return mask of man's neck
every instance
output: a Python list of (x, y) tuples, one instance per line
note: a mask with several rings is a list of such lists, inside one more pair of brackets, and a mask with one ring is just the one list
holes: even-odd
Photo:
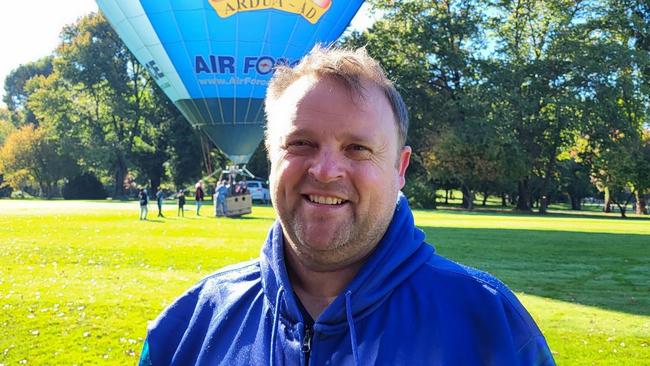
[(303, 265), (290, 248), (285, 248), (285, 255), (287, 262), (287, 269), (293, 289), (304, 307), (315, 321), (325, 309), (346, 287), (355, 276), (362, 265), (363, 261), (358, 262), (337, 270), (329, 271), (313, 271)]

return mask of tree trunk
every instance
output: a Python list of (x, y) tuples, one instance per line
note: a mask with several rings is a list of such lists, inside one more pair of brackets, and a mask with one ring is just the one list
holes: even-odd
[(502, 208), (503, 207), (507, 207), (507, 198), (505, 193), (501, 193)]
[(157, 175), (155, 175), (151, 177), (150, 182), (151, 192), (156, 193), (161, 182), (161, 177)]
[(121, 199), (125, 198), (126, 194), (124, 183), (127, 173), (127, 167), (126, 162), (123, 157), (119, 156), (114, 168), (114, 186), (113, 199)]
[(431, 208), (433, 209), (437, 209), (437, 187), (435, 183), (436, 182), (430, 181), (431, 186), (433, 193), (433, 198), (431, 204), (432, 204)]
[(449, 204), (448, 203), (449, 197), (449, 189), (445, 189), (445, 205)]
[(483, 192), (482, 206), (485, 207), (486, 205), (489, 194), (488, 192)]
[(644, 215), (648, 213), (647, 208), (647, 204), (645, 195), (641, 193), (640, 193), (638, 189), (635, 194), (636, 204), (636, 214), (640, 215)]
[(55, 183), (53, 182), (47, 182), (46, 185), (46, 197), (48, 200), (53, 198), (54, 194), (54, 189)]
[(469, 210), (473, 210), (473, 202), (474, 200), (473, 193), (466, 185), (462, 185), (462, 191), (463, 195), (462, 200), (462, 207)]
[(571, 203), (571, 209), (574, 210), (581, 210), (581, 199), (575, 195), (569, 194), (570, 199)]
[(545, 176), (543, 180), (540, 194), (539, 211), (540, 214), (544, 214), (547, 213), (549, 202), (548, 192), (552, 173), (554, 168), (554, 162), (555, 160), (553, 155), (546, 171)]
[(631, 192), (628, 196), (626, 200), (622, 205), (620, 201), (621, 200), (618, 200), (614, 201), (619, 208), (621, 215), (622, 218), (626, 218), (626, 212), (627, 206), (636, 192)]
[(38, 180), (39, 193), (39, 197), (50, 200), (53, 196), (54, 190), (53, 185), (54, 187), (54, 183), (45, 178), (44, 178), (39, 181)]
[(527, 179), (523, 179), (518, 182), (518, 198), (517, 202), (516, 209), (522, 211), (531, 211), (530, 198), (530, 190)]
[(605, 213), (610, 213), (611, 211), (611, 203), (612, 205), (611, 195), (608, 187), (605, 187), (604, 192), (604, 205), (603, 209)]
[(544, 195), (544, 196), (541, 197), (539, 207), (539, 213), (542, 214), (546, 214), (548, 209), (548, 203), (549, 205), (548, 198), (548, 197)]
[[(549, 187), (551, 183), (551, 178), (555, 170), (556, 162), (557, 150), (557, 146), (554, 145), (552, 149), (548, 152), (548, 156), (549, 160), (545, 170), (540, 193), (539, 212), (541, 214), (547, 213), (549, 203)], [(559, 122), (561, 120), (560, 116), (560, 106), (558, 106), (557, 110), (557, 118)]]
[(211, 175), (213, 172), (213, 163), (210, 155), (210, 151), (212, 146), (211, 142), (206, 134), (200, 134), (200, 140), (202, 151), (202, 155), (204, 166), (208, 175)]

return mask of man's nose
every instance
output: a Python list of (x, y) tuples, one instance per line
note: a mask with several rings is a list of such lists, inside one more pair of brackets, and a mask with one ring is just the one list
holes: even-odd
[(322, 183), (327, 183), (335, 181), (342, 178), (344, 174), (344, 157), (332, 151), (320, 151), (314, 158), (308, 169), (308, 173), (318, 181)]

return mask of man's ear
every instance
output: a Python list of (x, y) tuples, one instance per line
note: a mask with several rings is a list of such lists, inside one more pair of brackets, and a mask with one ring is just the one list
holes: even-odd
[(405, 174), (407, 169), (410, 162), (410, 158), (412, 151), (411, 146), (404, 146), (399, 153), (397, 169), (398, 171), (398, 177), (399, 181), (398, 182), (400, 190), (405, 186)]

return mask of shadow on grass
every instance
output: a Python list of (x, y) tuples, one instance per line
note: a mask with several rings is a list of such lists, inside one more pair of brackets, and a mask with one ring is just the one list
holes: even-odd
[(164, 221), (165, 220), (157, 219), (148, 219), (150, 218), (143, 220), (142, 221), (154, 223), (163, 223)]
[(601, 212), (591, 211), (558, 210), (556, 209), (549, 210), (546, 214), (541, 214), (536, 211), (518, 211), (511, 208), (484, 207), (476, 208), (472, 212), (459, 206), (441, 206), (436, 210), (420, 210), (427, 212), (439, 212), (450, 211), (455, 214), (468, 215), (482, 215), (480, 214), (491, 215), (498, 214), (518, 217), (563, 218), (605, 219), (621, 221), (619, 220), (647, 221), (650, 225), (650, 215), (640, 216), (636, 215), (634, 211), (628, 210), (626, 218), (622, 218), (617, 210), (607, 214)]
[(650, 315), (650, 236), (645, 235), (498, 229), (420, 227), (427, 233), (427, 241), (433, 244), (441, 255), (469, 266), (483, 270), (495, 275), (515, 291), (612, 310), (641, 315)]
[(632, 220), (633, 221), (647, 221), (650, 225), (650, 216), (636, 216), (633, 211), (627, 211), (625, 218), (622, 218), (618, 212), (613, 212), (608, 214), (591, 211), (573, 211), (551, 210), (547, 214), (531, 213), (525, 213), (515, 212), (515, 214), (520, 214), (523, 216), (527, 215), (527, 216), (550, 217), (559, 218), (602, 219), (622, 221)]

